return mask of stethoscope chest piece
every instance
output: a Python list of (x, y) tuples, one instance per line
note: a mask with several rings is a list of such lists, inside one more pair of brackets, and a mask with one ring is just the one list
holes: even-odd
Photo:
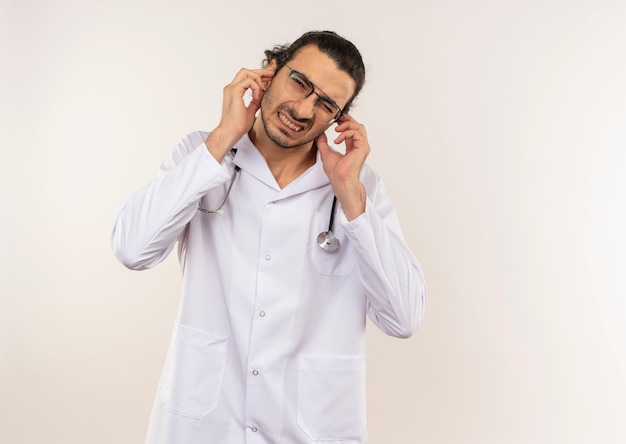
[(317, 238), (318, 245), (326, 252), (333, 253), (337, 251), (340, 247), (340, 243), (338, 238), (334, 235), (332, 231), (334, 219), (337, 199), (334, 195), (330, 217), (328, 230), (320, 233)]
[(335, 235), (330, 231), (325, 231), (327, 232), (322, 232), (318, 235), (317, 240), (319, 246), (325, 251), (330, 253), (334, 253), (339, 249), (340, 245), (339, 241)]

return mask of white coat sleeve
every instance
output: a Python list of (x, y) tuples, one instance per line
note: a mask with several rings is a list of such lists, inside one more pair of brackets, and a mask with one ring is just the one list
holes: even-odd
[(380, 178), (369, 168), (361, 178), (367, 190), (366, 212), (349, 223), (343, 215), (341, 223), (357, 254), (361, 282), (365, 290), (367, 299), (367, 312), (370, 319), (380, 330), (389, 335), (404, 338), (411, 336), (417, 329), (422, 319), (425, 307), (426, 287), (421, 267), (406, 243), (402, 234), (393, 203), (386, 194)]
[(150, 268), (163, 261), (172, 250), (188, 223), (197, 211), (198, 202), (207, 191), (230, 180), (230, 176), (224, 167), (217, 162), (204, 146), (204, 138), (200, 131), (187, 136), (180, 141), (169, 160), (161, 166), (160, 173), (152, 182), (129, 197), (121, 207), (115, 219), (110, 239), (111, 247), (116, 257), (128, 268), (138, 270)]

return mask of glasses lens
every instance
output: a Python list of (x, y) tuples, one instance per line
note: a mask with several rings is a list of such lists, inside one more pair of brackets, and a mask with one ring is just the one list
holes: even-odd
[(307, 79), (303, 75), (296, 71), (292, 70), (287, 80), (286, 85), (287, 91), (296, 97), (300, 99), (304, 98), (311, 94), (313, 87)]
[(329, 123), (339, 117), (341, 111), (334, 102), (329, 99), (325, 97), (320, 97), (317, 104), (316, 111), (320, 117), (322, 119), (326, 122)]

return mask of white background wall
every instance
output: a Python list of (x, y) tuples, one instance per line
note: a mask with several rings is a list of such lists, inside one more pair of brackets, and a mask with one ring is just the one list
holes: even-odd
[(2, 201), (0, 251), (0, 443), (124, 444), (141, 443), (178, 302), (180, 276), (174, 255), (155, 270), (131, 273), (115, 261), (108, 247), (108, 233), (118, 206), (126, 196), (149, 181), (180, 137), (194, 129), (211, 129), (218, 123), (222, 89), (240, 67), (258, 68), (265, 48), (290, 41), (309, 29), (333, 29), (354, 41), (366, 59), (370, 78), (353, 114), (367, 125), (373, 149), (369, 162), (380, 172), (397, 204), (407, 240), (420, 259), (430, 288), (425, 322), (416, 336), (404, 342), (369, 330), (368, 393), (371, 443), (377, 444), (626, 443), (626, 283), (626, 2), (619, 0), (457, 0), (297, 2), (108, 0), (0, 1), (0, 196)]

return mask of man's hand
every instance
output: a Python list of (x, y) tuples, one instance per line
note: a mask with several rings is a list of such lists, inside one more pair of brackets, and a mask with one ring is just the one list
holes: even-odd
[(348, 220), (353, 220), (365, 212), (366, 192), (359, 180), (359, 173), (370, 151), (370, 147), (365, 127), (349, 115), (344, 115), (338, 120), (338, 125), (334, 130), (341, 134), (334, 140), (335, 144), (345, 143), (345, 155), (331, 150), (328, 144), (326, 134), (322, 133), (317, 137), (316, 142), (325, 171), (330, 180), (333, 191), (340, 202)]
[[(275, 73), (275, 69), (259, 69), (255, 70), (241, 69), (236, 75), (231, 83), (224, 87), (221, 119), (219, 124), (205, 142), (208, 150), (220, 162), (225, 155), (242, 136), (249, 131), (254, 122), (256, 113), (260, 107), (262, 98), (268, 85)], [(252, 98), (246, 107), (244, 96), (249, 89), (252, 93)]]

